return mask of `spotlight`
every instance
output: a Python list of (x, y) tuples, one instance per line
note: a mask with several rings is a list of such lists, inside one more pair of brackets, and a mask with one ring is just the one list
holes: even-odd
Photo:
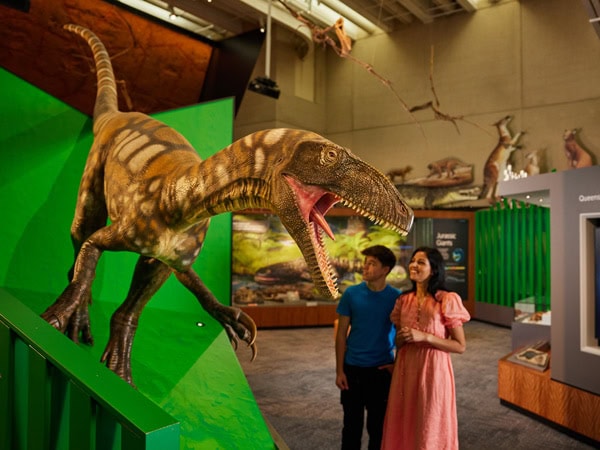
[(280, 94), (280, 90), (275, 81), (267, 77), (257, 77), (249, 83), (248, 89), (251, 91), (277, 99), (278, 99)]

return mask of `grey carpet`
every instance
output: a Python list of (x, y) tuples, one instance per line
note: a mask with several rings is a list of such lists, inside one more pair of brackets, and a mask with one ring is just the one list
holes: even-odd
[[(340, 435), (342, 415), (338, 389), (335, 384), (334, 336), (332, 327), (259, 330), (258, 339), (259, 354), (255, 362), (249, 362), (246, 348), (240, 348), (238, 356), (263, 415), (291, 450), (327, 450), (340, 448)], [(461, 355), (453, 355), (456, 383), (460, 446), (462, 450), (501, 449), (589, 449), (593, 448), (542, 422), (500, 404), (497, 394), (497, 360), (511, 351), (511, 330), (473, 320), (465, 325), (467, 340), (467, 351)], [(363, 440), (366, 448), (366, 435)]]

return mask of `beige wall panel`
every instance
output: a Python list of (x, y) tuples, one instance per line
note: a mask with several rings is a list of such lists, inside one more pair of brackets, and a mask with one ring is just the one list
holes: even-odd
[(521, 2), (521, 8), (523, 20), (523, 96), (524, 106), (531, 107), (556, 103), (575, 101), (600, 96), (600, 85), (597, 81), (600, 74), (600, 40), (589, 23), (589, 17), (583, 6), (581, 1), (559, 0), (530, 0)]
[[(353, 56), (362, 62), (370, 64), (374, 72), (391, 83), (392, 89), (388, 87), (378, 78), (358, 64), (353, 64), (354, 81), (352, 91), (354, 96), (353, 101), (354, 129), (389, 126), (413, 121), (401, 103), (412, 105), (423, 103), (429, 100), (429, 47), (425, 28), (421, 26), (413, 26), (390, 35), (381, 35), (357, 41), (353, 51)], [(338, 84), (334, 84), (330, 89), (335, 89)]]
[(521, 83), (520, 34), (519, 3), (512, 2), (492, 8), (483, 9), (474, 14), (464, 15), (437, 21), (429, 26), (432, 30), (434, 50), (434, 81), (442, 112), (454, 115), (469, 115), (518, 108), (521, 100)]
[[(333, 51), (327, 50), (325, 78), (326, 92), (325, 102), (326, 118), (326, 125), (327, 133), (337, 133), (345, 131), (349, 131), (353, 129), (353, 105), (354, 89), (353, 76), (354, 64), (347, 59), (340, 58)], [(335, 89), (331, 87), (335, 85)]]

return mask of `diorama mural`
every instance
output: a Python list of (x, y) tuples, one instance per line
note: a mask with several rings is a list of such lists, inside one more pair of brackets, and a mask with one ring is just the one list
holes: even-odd
[[(299, 250), (277, 217), (267, 212), (237, 213), (232, 215), (232, 303), (238, 305), (266, 305), (287, 304), (311, 301), (331, 302), (332, 299), (324, 297), (316, 291), (306, 264)], [(328, 239), (325, 244), (330, 257), (330, 263), (337, 277), (339, 288), (342, 293), (347, 286), (362, 281), (361, 272), (364, 257), (359, 253), (365, 248), (372, 245), (384, 245), (391, 249), (399, 259), (403, 253), (402, 245), (406, 238), (398, 233), (373, 224), (365, 217), (353, 215), (329, 215), (327, 221), (334, 235), (334, 240)], [(388, 277), (390, 284), (400, 288), (408, 282), (404, 268), (398, 264)]]
[[(267, 306), (303, 304), (321, 302), (331, 303), (331, 299), (323, 297), (315, 289), (305, 262), (293, 240), (282, 225), (278, 217), (268, 212), (249, 211), (232, 214), (232, 304), (240, 306)], [(326, 245), (332, 267), (337, 276), (339, 286), (342, 293), (348, 286), (362, 282), (363, 249), (372, 245), (384, 245), (393, 251), (397, 259), (397, 264), (386, 280), (401, 291), (409, 288), (411, 283), (407, 276), (407, 267), (413, 249), (421, 245), (434, 246), (440, 250), (446, 262), (448, 288), (460, 293), (462, 298), (468, 298), (467, 286), (468, 282), (468, 221), (464, 219), (448, 219), (416, 218), (410, 233), (404, 236), (376, 225), (366, 218), (347, 212), (329, 215), (326, 219), (336, 239), (327, 241)]]

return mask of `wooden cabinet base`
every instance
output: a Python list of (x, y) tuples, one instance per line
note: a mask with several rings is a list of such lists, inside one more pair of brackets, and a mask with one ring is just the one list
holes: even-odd
[(600, 396), (579, 389), (551, 379), (550, 369), (542, 372), (508, 361), (509, 354), (498, 361), (498, 396), (504, 402), (524, 410), (593, 441), (600, 442)]
[(271, 307), (267, 306), (250, 306), (240, 308), (254, 320), (258, 328), (294, 327), (309, 326), (322, 326), (326, 325), (333, 326), (334, 322), (337, 317), (336, 312), (337, 302), (336, 304), (326, 305), (320, 304), (313, 306), (275, 306)]

